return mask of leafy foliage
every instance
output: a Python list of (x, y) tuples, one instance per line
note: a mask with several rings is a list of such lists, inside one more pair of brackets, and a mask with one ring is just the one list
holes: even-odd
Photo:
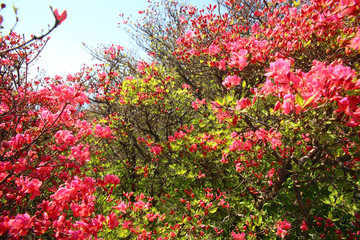
[[(2, 62), (1, 116), (1, 147), (0, 190), (3, 197), (1, 201), (0, 234), (12, 239), (42, 237), (82, 239), (94, 238), (115, 239), (214, 239), (320, 239), (356, 239), (359, 234), (359, 148), (360, 102), (359, 91), (360, 9), (356, 1), (221, 1), (202, 10), (172, 1), (152, 2), (139, 22), (130, 24), (129, 32), (149, 56), (148, 60), (137, 58), (119, 46), (113, 45), (90, 51), (104, 63), (66, 78), (48, 79), (36, 89), (34, 84), (26, 82), (26, 76), (21, 74), (22, 50), (32, 43), (23, 43), (15, 34), (4, 37), (17, 39), (16, 43), (3, 41)], [(56, 26), (66, 18), (55, 12)]]

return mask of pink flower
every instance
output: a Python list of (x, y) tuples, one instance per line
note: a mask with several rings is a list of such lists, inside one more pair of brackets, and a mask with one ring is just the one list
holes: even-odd
[(184, 15), (183, 15), (179, 17), (180, 23), (186, 23), (187, 21), (185, 19)]
[(110, 128), (109, 126), (103, 127), (99, 124), (97, 124), (95, 128), (95, 132), (96, 136), (104, 138), (110, 138), (112, 137)]
[(279, 110), (281, 106), (281, 102), (279, 101), (277, 101), (274, 107), (274, 111), (275, 111)]
[(192, 39), (195, 35), (196, 34), (192, 31), (190, 30), (186, 32), (185, 35), (185, 39)]
[(23, 214), (17, 214), (15, 218), (16, 219), (12, 219), (8, 222), (10, 229), (9, 234), (12, 235), (17, 235), (24, 236), (27, 234), (27, 230), (32, 227), (32, 221), (29, 214), (27, 213)]
[(89, 208), (87, 204), (83, 203), (79, 205), (75, 203), (71, 203), (70, 205), (71, 209), (73, 212), (74, 217), (86, 217), (90, 215), (91, 213), (91, 208)]
[(240, 150), (241, 151), (247, 151), (251, 150), (252, 146), (252, 145), (250, 140), (245, 140), (247, 141), (243, 142), (242, 141), (238, 139), (234, 141), (233, 141), (232, 145), (229, 146), (229, 150), (232, 151)]
[(190, 148), (189, 149), (190, 152), (195, 152), (197, 149), (197, 144), (192, 144)]
[(80, 163), (80, 165), (82, 165), (89, 161), (90, 161), (90, 156), (89, 147), (84, 147), (83, 144), (78, 144), (80, 145), (71, 148), (71, 153), (72, 159), (74, 159)]
[(270, 180), (275, 173), (275, 168), (272, 168), (268, 173), (267, 175), (269, 179), (270, 177)]
[(243, 99), (239, 100), (236, 102), (237, 104), (235, 108), (237, 109), (235, 110), (241, 110), (246, 108), (251, 105), (251, 101), (247, 98), (241, 98)]
[(219, 229), (215, 227), (214, 230), (216, 231), (217, 235), (220, 235), (224, 230), (225, 229), (217, 230)]
[(25, 136), (22, 134), (17, 134), (15, 137), (11, 138), (11, 139), (8, 143), (12, 148), (16, 150), (21, 149), (22, 146), (26, 144), (27, 141), (26, 140)]
[(67, 11), (65, 10), (60, 14), (62, 15), (59, 15), (58, 10), (56, 7), (53, 11), (53, 13), (55, 17), (58, 24), (61, 24), (67, 17)]
[(10, 226), (9, 225), (9, 217), (7, 216), (0, 216), (0, 236), (2, 235), (9, 230)]
[(192, 102), (192, 106), (195, 110), (196, 111), (199, 107), (200, 106), (206, 104), (206, 100), (204, 99), (201, 100), (197, 99), (196, 100), (195, 102)]
[(227, 76), (222, 83), (222, 85), (228, 88), (230, 88), (234, 86), (239, 85), (241, 82), (241, 78), (237, 77), (239, 76), (233, 75), (235, 76)]
[(182, 88), (187, 89), (191, 89), (191, 87), (187, 84), (182, 84)]
[(111, 174), (107, 174), (109, 175), (105, 176), (104, 181), (108, 184), (112, 184), (116, 185), (120, 183), (120, 179), (116, 176)]
[(200, 170), (199, 172), (198, 179), (204, 178), (205, 177), (205, 173), (204, 175)]
[(223, 59), (217, 63), (219, 63), (219, 70), (226, 70), (226, 61), (227, 60)]
[(308, 229), (308, 227), (305, 221), (302, 221), (302, 226), (301, 224), (300, 228), (302, 231), (307, 231)]
[(286, 59), (280, 59), (282, 58), (278, 59), (274, 62), (270, 63), (270, 69), (268, 69), (268, 72), (264, 76), (273, 77), (277, 75), (284, 75), (286, 76), (290, 71), (290, 60)]
[(197, 53), (195, 49), (193, 47), (189, 52), (189, 54), (194, 55), (198, 54)]
[(62, 201), (66, 202), (70, 199), (70, 195), (72, 191), (69, 189), (62, 187), (58, 189), (55, 194), (51, 195), (51, 198), (57, 201), (59, 201), (64, 200)]
[(69, 145), (73, 145), (75, 142), (74, 136), (72, 135), (70, 131), (66, 130), (59, 130), (55, 135), (56, 143), (60, 145), (63, 144)]
[(288, 235), (287, 230), (289, 230), (291, 228), (291, 224), (285, 219), (284, 221), (278, 221), (276, 226), (277, 228), (276, 236), (277, 235), (281, 237), (281, 238), (285, 238), (286, 235)]
[(87, 136), (92, 134), (92, 127), (91, 123), (89, 123), (85, 120), (82, 121), (78, 120), (77, 120), (76, 124), (76, 128), (80, 129), (78, 133), (78, 137)]
[(340, 9), (342, 10), (340, 14), (343, 16), (347, 15), (356, 16), (358, 12), (359, 7), (358, 9), (359, 2), (356, 0), (344, 0), (340, 1)]
[(261, 128), (255, 132), (256, 136), (260, 139), (265, 141), (266, 139), (267, 141), (269, 137), (267, 136), (269, 135), (268, 131), (264, 130), (266, 129)]
[(275, 86), (271, 80), (269, 79), (267, 79), (263, 85), (260, 93), (262, 94), (266, 94), (264, 95), (267, 96), (272, 93), (275, 92)]
[(37, 179), (31, 179), (31, 180), (27, 177), (23, 178), (22, 176), (16, 180), (16, 184), (20, 187), (22, 187), (20, 191), (22, 192), (31, 194), (30, 199), (31, 200), (32, 200), (37, 196), (41, 194), (41, 193), (39, 190), (42, 185), (42, 181), (40, 181)]
[(113, 213), (110, 213), (107, 217), (108, 225), (110, 229), (113, 229), (119, 226), (119, 222), (115, 213), (111, 212)]
[(50, 94), (51, 98), (56, 101), (63, 102), (68, 102), (74, 104), (78, 103), (83, 104), (84, 102), (88, 102), (86, 95), (81, 91), (78, 90), (79, 86), (75, 85), (73, 86), (75, 87), (70, 87), (63, 84), (59, 85), (55, 85), (53, 84), (52, 83), (50, 92), (44, 92), (44, 94)]
[(130, 221), (123, 220), (125, 221), (122, 223), (122, 228), (124, 229), (128, 229), (132, 224), (132, 222)]
[(107, 73), (105, 72), (99, 72), (98, 74), (100, 81), (106, 80), (104, 79), (107, 77)]
[(0, 61), (2, 65), (9, 65), (9, 66), (13, 65), (13, 61), (12, 61), (9, 59), (1, 59), (1, 61)]
[(146, 66), (145, 62), (141, 61), (138, 61), (137, 70), (139, 73), (144, 74), (146, 73), (144, 71)]
[(180, 132), (175, 132), (174, 135), (175, 138), (182, 138), (187, 135), (182, 131), (178, 131)]
[(289, 93), (284, 96), (284, 101), (282, 105), (283, 113), (287, 115), (288, 114), (294, 109), (294, 99), (295, 99), (293, 95)]
[(156, 156), (162, 152), (162, 148), (158, 146), (153, 146), (150, 151), (150, 152), (154, 153), (155, 157)]
[(56, 114), (53, 114), (49, 111), (45, 109), (41, 109), (40, 111), (40, 115), (43, 121), (47, 123), (51, 123), (52, 124), (55, 120), (57, 116)]
[(126, 214), (126, 210), (128, 207), (123, 200), (121, 203), (114, 207), (113, 208), (118, 210), (123, 213)]
[(134, 211), (137, 212), (137, 210), (147, 209), (149, 205), (144, 203), (144, 202), (140, 200), (136, 202), (135, 202), (133, 206)]
[(242, 49), (238, 52), (234, 52), (231, 57), (229, 62), (229, 66), (232, 67), (237, 67), (241, 71), (248, 65), (247, 58), (248, 51), (243, 49)]
[(174, 231), (171, 231), (170, 236), (170, 238), (176, 238), (177, 235), (176, 234)]
[(149, 221), (154, 222), (152, 221), (156, 220), (157, 217), (159, 217), (159, 212), (158, 214), (148, 213), (147, 215), (146, 213), (146, 217)]
[(234, 240), (246, 240), (245, 236), (246, 234), (245, 233), (241, 233), (237, 234), (233, 232), (232, 231), (231, 236), (232, 236)]
[(346, 97), (342, 98), (342, 99), (338, 101), (338, 107), (339, 107), (338, 111), (342, 111), (347, 113), (348, 114), (350, 113), (348, 109), (348, 108), (350, 104), (349, 98), (347, 97)]
[(221, 48), (217, 45), (212, 45), (214, 44), (210, 45), (209, 50), (208, 48), (208, 52), (211, 56), (212, 55), (219, 53), (221, 50)]
[(188, 5), (186, 11), (189, 15), (192, 15), (196, 13), (197, 9), (194, 7), (190, 5)]
[(350, 42), (350, 43), (349, 47), (355, 50), (360, 50), (360, 30), (359, 28), (356, 35)]
[(256, 34), (262, 29), (260, 28), (258, 23), (255, 23), (251, 28), (252, 33)]
[(241, 172), (245, 170), (245, 167), (241, 164), (243, 163), (237, 163), (235, 167), (235, 168), (237, 172)]

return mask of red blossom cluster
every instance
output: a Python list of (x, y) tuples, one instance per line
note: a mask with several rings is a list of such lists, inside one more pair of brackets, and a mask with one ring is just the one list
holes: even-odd
[[(227, 0), (202, 10), (170, 1), (163, 2), (169, 20), (164, 28), (154, 23), (136, 26), (152, 41), (138, 43), (148, 51), (151, 61), (128, 57), (120, 45), (111, 45), (100, 51), (104, 63), (91, 68), (86, 66), (76, 75), (29, 80), (24, 69), (38, 54), (46, 40), (35, 38), (26, 42), (14, 32), (1, 38), (0, 49), (0, 236), (11, 239), (38, 238), (73, 239), (95, 239), (120, 237), (142, 239), (211, 238), (260, 239), (309, 237), (357, 239), (360, 228), (358, 209), (360, 107), (359, 52), (360, 48), (359, 5), (357, 0), (341, 1), (326, 0), (300, 1), (243, 1)], [(55, 25), (42, 39), (67, 18), (67, 12), (54, 9)], [(145, 19), (163, 15), (154, 8), (139, 12)]]

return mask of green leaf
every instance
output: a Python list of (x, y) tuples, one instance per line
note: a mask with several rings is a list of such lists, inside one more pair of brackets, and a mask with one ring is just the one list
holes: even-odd
[(127, 229), (118, 228), (117, 235), (119, 238), (124, 238), (130, 235), (130, 231), (126, 230)]
[(344, 197), (346, 202), (351, 202), (353, 198), (353, 194), (354, 196), (353, 192), (347, 192), (349, 193), (345, 193)]
[(331, 185), (328, 187), (328, 189), (331, 194), (332, 195), (333, 195), (337, 196), (338, 194), (337, 190)]
[(332, 195), (329, 196), (329, 197), (331, 204), (334, 204), (335, 202), (335, 197)]
[(195, 176), (193, 172), (191, 171), (190, 171), (187, 176), (187, 178), (193, 179)]
[(320, 200), (326, 204), (331, 205), (331, 203), (329, 199), (327, 198), (323, 199)]
[(341, 204), (343, 201), (343, 195), (340, 195), (336, 200), (336, 204)]
[(304, 47), (308, 46), (311, 42), (311, 40), (309, 40), (304, 46)]
[(177, 170), (176, 173), (176, 174), (180, 175), (184, 175), (187, 171), (186, 169), (182, 168), (181, 168)]
[(303, 107), (305, 107), (309, 104), (310, 104), (313, 99), (318, 95), (316, 94), (313, 95), (309, 98), (307, 100), (305, 103), (304, 105), (303, 103)]
[(304, 100), (302, 96), (298, 94), (296, 94), (295, 101), (297, 103), (301, 106), (303, 106), (304, 102)]
[(293, 0), (293, 7), (297, 8), (300, 4), (300, 0), (296, 2), (297, 1)]
[(232, 102), (234, 98), (232, 95), (227, 95), (225, 98), (227, 103)]
[(211, 209), (210, 208), (209, 213), (211, 213), (212, 214), (216, 212), (218, 208), (216, 207)]
[(325, 140), (329, 141), (330, 143), (334, 143), (336, 138), (336, 135), (332, 134), (329, 134), (327, 133), (325, 134), (321, 137)]
[(200, 128), (203, 128), (208, 124), (204, 121), (202, 121), (199, 125)]

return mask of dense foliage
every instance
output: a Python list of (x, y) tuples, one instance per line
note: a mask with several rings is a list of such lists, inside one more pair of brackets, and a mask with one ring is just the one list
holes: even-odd
[(27, 66), (41, 51), (45, 37), (66, 19), (66, 11), (60, 14), (54, 9), (55, 25), (45, 34), (26, 41), (13, 32), (2, 37), (0, 47), (0, 137), (0, 237), (15, 239), (53, 238), (58, 239), (232, 239), (357, 239), (360, 234), (360, 135), (359, 131), (360, 119), (360, 5), (357, 0), (269, 1), (229, 0), (210, 5), (201, 11), (193, 6), (172, 1), (150, 2), (148, 10), (138, 12), (144, 17), (136, 22), (124, 18), (125, 26), (136, 43), (149, 56), (143, 60), (120, 46), (111, 45), (91, 51), (93, 56), (102, 61), (100, 65), (85, 68), (79, 73), (62, 78), (28, 79)]

